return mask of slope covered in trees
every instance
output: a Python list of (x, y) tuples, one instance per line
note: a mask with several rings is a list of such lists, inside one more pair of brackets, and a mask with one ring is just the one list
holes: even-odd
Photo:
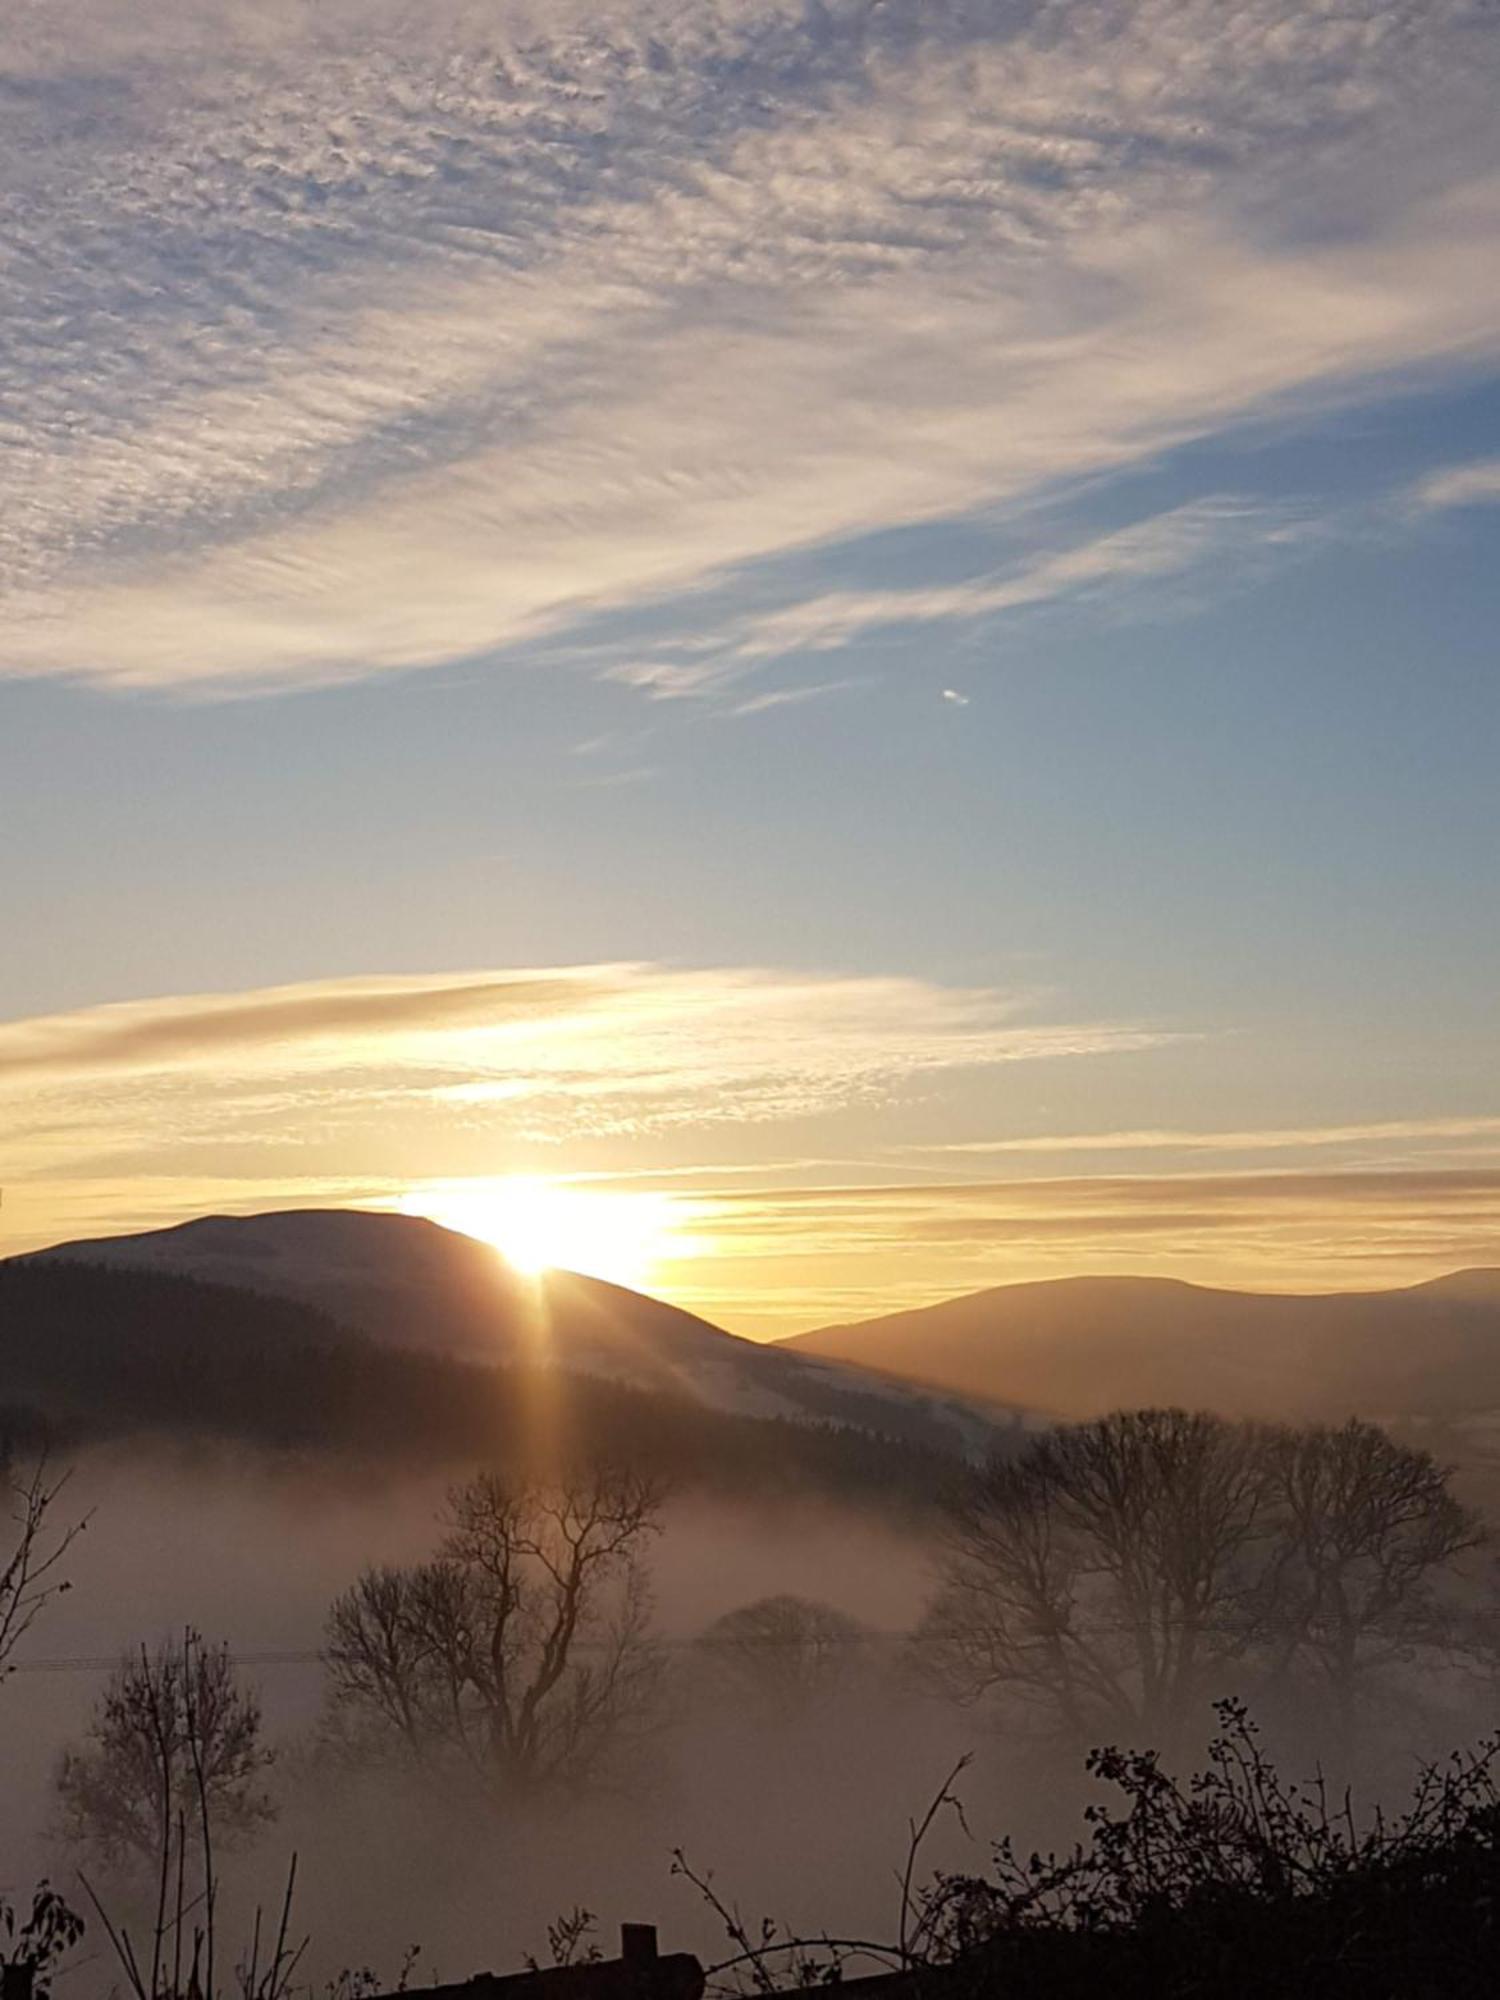
[(965, 1405), (778, 1345), (743, 1339), (661, 1299), (566, 1270), (519, 1274), (491, 1246), (419, 1217), (376, 1211), (332, 1209), (207, 1216), (165, 1229), (56, 1247), (26, 1259), (35, 1263), (83, 1262), (124, 1271), (170, 1273), (306, 1305), (383, 1344), (482, 1362), (523, 1362), (544, 1350), (561, 1367), (642, 1388), (682, 1394), (733, 1413), (849, 1424), (951, 1449), (956, 1439), (973, 1446), (986, 1422)]
[(351, 1452), (416, 1463), (528, 1462), (540, 1453), (641, 1463), (672, 1479), (742, 1491), (797, 1486), (916, 1499), (943, 1487), (952, 1463), (942, 1452), (845, 1426), (731, 1415), (676, 1396), (557, 1370), (499, 1366), (376, 1344), (302, 1303), (204, 1283), (169, 1273), (23, 1261), (0, 1263), (0, 1431), (19, 1440), (45, 1433), (64, 1443), (156, 1433), (230, 1439), (281, 1450)]

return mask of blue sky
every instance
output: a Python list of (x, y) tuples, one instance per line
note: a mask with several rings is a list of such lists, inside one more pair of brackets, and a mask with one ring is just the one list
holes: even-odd
[[(14, 252), (0, 279), (0, 416), (12, 473), (0, 544), (0, 1095), (12, 1123), (6, 1213), (21, 1240), (283, 1200), (370, 1199), (521, 1171), (680, 1187), (701, 1241), (663, 1286), (756, 1331), (1048, 1271), (1142, 1267), (1270, 1285), (1358, 1283), (1500, 1258), (1497, 610), (1500, 606), (1500, 209), (1495, 18), (1483, 5), (767, 5), (164, 5), (144, 23), (112, 0), (65, 0), (25, 14), (6, 54), (0, 181)], [(574, 1065), (574, 998), (517, 1051), (482, 1006), (439, 1048), (361, 1039), (372, 982), (443, 998), (454, 975), (586, 967), (603, 1037)], [(358, 989), (345, 1036), (284, 1046), (273, 1090), (259, 1029), (237, 1042), (201, 996), (236, 995), (242, 1024), (294, 987), (321, 1022)], [(821, 1190), (912, 1189), (902, 1228), (854, 1229)]]

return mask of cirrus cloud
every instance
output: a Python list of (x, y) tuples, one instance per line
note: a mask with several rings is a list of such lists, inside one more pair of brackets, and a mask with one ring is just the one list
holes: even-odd
[(564, 632), (589, 611), (659, 598), (800, 548), (1035, 495), (1267, 409), (1348, 396), (1391, 372), (1466, 366), (1500, 351), (1500, 283), (1487, 256), (1500, 208), (1488, 135), (1495, 53), (1479, 0), (1369, 0), (1289, 11), (1277, 0), (1109, 0), (1028, 10), (917, 0), (607, 0), (318, 6), (175, 0), (143, 18), (113, 0), (63, 0), (12, 25), (0, 154), (0, 203), (10, 254), (1, 282), (0, 419), (8, 453), (1, 670), (161, 688), (279, 686), (438, 663)]
[(1415, 488), (1413, 499), (1420, 509), (1432, 511), (1500, 504), (1500, 458), (1489, 458), (1443, 468), (1424, 477)]

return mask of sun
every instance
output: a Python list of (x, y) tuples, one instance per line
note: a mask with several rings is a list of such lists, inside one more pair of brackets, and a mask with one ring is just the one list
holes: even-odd
[(519, 1175), (443, 1182), (412, 1189), (398, 1204), (404, 1213), (418, 1215), (493, 1245), (515, 1270), (534, 1277), (552, 1269), (564, 1269), (636, 1288), (649, 1283), (665, 1260), (690, 1254), (689, 1244), (675, 1231), (675, 1206), (666, 1196), (601, 1189), (541, 1176)]

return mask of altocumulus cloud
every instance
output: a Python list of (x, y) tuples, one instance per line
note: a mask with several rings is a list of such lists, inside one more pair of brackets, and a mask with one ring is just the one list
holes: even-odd
[[(1500, 272), (1487, 254), (1500, 214), (1491, 132), (1496, 46), (1486, 0), (1349, 0), (1338, 8), (1263, 0), (1117, 0), (1025, 7), (957, 0), (430, 0), (157, 0), (54, 0), (10, 19), (0, 102), (0, 199), (9, 257), (0, 281), (0, 416), (8, 462), (0, 670), (160, 688), (280, 686), (440, 662), (563, 633), (593, 610), (656, 599), (832, 539), (1012, 502), (1286, 401), (1347, 396), (1393, 371), (1470, 363), (1500, 346)], [(887, 614), (879, 605), (821, 607), (846, 628)], [(1022, 586), (1046, 591), (1089, 581), (1057, 570)], [(919, 616), (971, 613), (933, 599)]]

